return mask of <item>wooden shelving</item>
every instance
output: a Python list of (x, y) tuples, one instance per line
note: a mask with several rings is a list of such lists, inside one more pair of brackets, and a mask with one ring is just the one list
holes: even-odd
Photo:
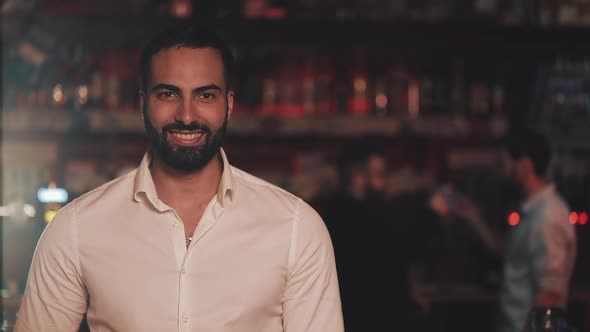
[[(229, 121), (229, 135), (241, 136), (299, 137), (304, 136), (332, 137), (375, 136), (393, 137), (405, 133), (427, 136), (455, 138), (477, 136), (499, 137), (507, 130), (507, 121), (504, 116), (487, 117), (447, 116), (423, 116), (412, 119), (394, 116), (382, 117), (364, 116), (324, 116), (290, 117), (266, 116), (236, 113)], [(93, 110), (81, 112), (49, 111), (9, 111), (4, 113), (3, 124), (5, 137), (40, 134), (61, 135), (68, 133), (84, 134), (143, 134), (144, 127), (140, 114), (133, 112), (108, 112)]]

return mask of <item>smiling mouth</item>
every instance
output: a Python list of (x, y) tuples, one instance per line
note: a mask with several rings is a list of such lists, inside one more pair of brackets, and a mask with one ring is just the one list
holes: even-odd
[(206, 134), (204, 131), (178, 131), (174, 130), (168, 132), (173, 141), (182, 145), (193, 144), (199, 143)]

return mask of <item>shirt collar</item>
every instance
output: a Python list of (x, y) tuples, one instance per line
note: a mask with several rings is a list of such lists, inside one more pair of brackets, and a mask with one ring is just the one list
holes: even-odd
[(234, 189), (234, 177), (232, 168), (228, 160), (224, 150), (221, 147), (220, 153), (222, 160), (223, 169), (219, 186), (217, 195), (217, 199), (223, 208), (227, 202), (231, 202), (232, 200)]
[[(147, 151), (144, 155), (142, 160), (137, 170), (134, 182), (134, 195), (133, 197), (136, 202), (142, 202), (144, 197), (157, 209), (162, 212), (171, 209), (164, 203), (158, 199), (157, 193), (149, 167), (152, 159), (150, 151)], [(216, 196), (219, 203), (222, 207), (225, 207), (227, 203), (231, 202), (234, 189), (234, 182), (232, 168), (223, 149), (220, 149), (220, 153), (223, 165), (223, 169), (218, 189)]]
[(542, 189), (528, 198), (523, 204), (521, 209), (525, 212), (528, 212), (535, 207), (538, 203), (542, 201), (547, 197), (553, 195), (555, 192), (555, 186), (551, 184), (552, 185), (547, 185)]

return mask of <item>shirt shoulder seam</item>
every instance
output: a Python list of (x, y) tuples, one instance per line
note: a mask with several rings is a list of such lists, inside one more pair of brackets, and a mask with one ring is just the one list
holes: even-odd
[(293, 212), (293, 217), (291, 229), (290, 247), (289, 254), (289, 260), (288, 264), (289, 268), (289, 272), (291, 272), (291, 269), (295, 263), (296, 259), (295, 255), (298, 248), (297, 247), (298, 229), (298, 225), (300, 222), (302, 202), (299, 198)]
[(293, 199), (300, 200), (300, 198), (292, 193), (286, 190), (264, 180), (232, 166), (233, 170), (234, 170), (233, 174), (235, 182), (233, 183), (240, 183), (247, 186), (250, 185), (258, 187), (263, 187), (270, 190), (278, 192)]
[(83, 280), (82, 270), (79, 249), (79, 232), (77, 218), (77, 211), (78, 207), (77, 202), (73, 202), (72, 209), (71, 219), (72, 226), (71, 226), (73, 246), (74, 252), (74, 256), (77, 272), (81, 280)]

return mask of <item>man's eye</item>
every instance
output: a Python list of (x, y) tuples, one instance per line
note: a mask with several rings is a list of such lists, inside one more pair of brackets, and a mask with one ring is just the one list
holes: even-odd
[(176, 94), (172, 92), (167, 91), (159, 93), (159, 97), (166, 99), (172, 99), (176, 97)]
[(213, 94), (209, 93), (202, 93), (201, 96), (202, 99), (213, 99), (215, 96)]

